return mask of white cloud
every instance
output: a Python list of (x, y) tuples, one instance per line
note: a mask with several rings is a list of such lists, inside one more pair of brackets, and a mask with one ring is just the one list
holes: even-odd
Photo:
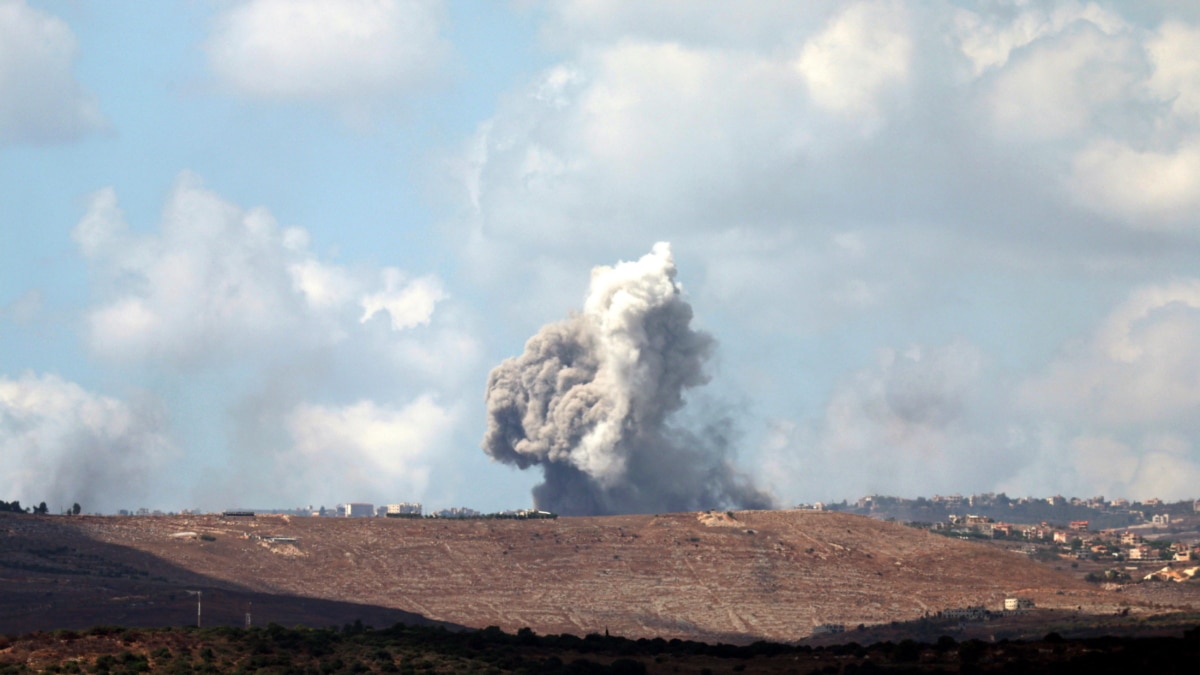
[(1200, 430), (1194, 412), (1200, 405), (1200, 358), (1194, 350), (1200, 339), (1200, 279), (1137, 288), (1102, 321), (1090, 338), (1062, 354), (1040, 374), (1025, 381), (1019, 389), (1020, 402), (1027, 414), (1049, 420), (1058, 430), (1043, 452), (1061, 457), (1063, 479), (1090, 493), (1119, 494), (1137, 498), (1157, 497), (1175, 499), (1194, 497), (1195, 481), (1200, 475), (1200, 450), (1193, 442)]
[(443, 15), (441, 0), (251, 0), (234, 5), (220, 14), (205, 46), (212, 69), (222, 83), (237, 93), (251, 98), (282, 101), (324, 101), (355, 106), (406, 92), (429, 81), (439, 70), (448, 54), (448, 43), (440, 36)]
[(1161, 100), (1169, 101), (1172, 109), (1178, 116), (1187, 118), (1193, 123), (1200, 122), (1200, 53), (1194, 48), (1200, 39), (1200, 27), (1172, 21), (1163, 24), (1146, 46), (1154, 71), (1148, 82), (1149, 89)]
[(855, 4), (840, 14), (818, 35), (807, 42), (796, 64), (814, 100), (822, 107), (838, 114), (874, 117), (879, 114), (878, 98), (889, 90), (904, 85), (908, 79), (913, 46), (906, 30), (907, 17), (902, 5), (881, 2)]
[(1137, 228), (1197, 228), (1196, 213), (1200, 205), (1200, 134), (1175, 149), (1164, 151), (1136, 148), (1106, 139), (1092, 143), (1077, 156), (1073, 164), (1070, 185), (1080, 203), (1103, 215), (1116, 215)]
[(622, 40), (681, 41), (697, 45), (725, 47), (775, 43), (789, 38), (795, 33), (814, 29), (827, 19), (831, 11), (839, 8), (840, 3), (822, 0), (798, 3), (787, 0), (761, 0), (751, 3), (722, 0), (696, 0), (692, 2), (641, 2), (637, 0), (552, 0), (542, 3), (546, 18), (542, 28), (543, 37), (552, 44), (563, 47)]
[(0, 376), (0, 456), (4, 456), (4, 469), (0, 473), (0, 491), (7, 500), (18, 499), (31, 506), (44, 500), (51, 509), (60, 510), (78, 502), (87, 510), (112, 510), (133, 505), (129, 502), (155, 494), (155, 480), (162, 465), (178, 456), (178, 451), (168, 436), (162, 414), (85, 390), (76, 384), (50, 374), (40, 375), (26, 374), (16, 379)]
[[(265, 353), (274, 350), (284, 337), (300, 328), (305, 310), (294, 290), (288, 266), (300, 256), (284, 248), (280, 231), (269, 214), (261, 210), (244, 211), (203, 188), (196, 176), (183, 174), (165, 206), (160, 234), (132, 234), (111, 190), (99, 191), (73, 234), (94, 268), (103, 289), (101, 305), (88, 314), (88, 341), (93, 350), (104, 357), (126, 362), (155, 360), (165, 364), (186, 367), (227, 361), (244, 352)], [(319, 343), (326, 336), (308, 332), (305, 338)]]
[(997, 73), (985, 103), (998, 132), (1006, 139), (1042, 141), (1093, 133), (1111, 107), (1126, 105), (1132, 100), (1142, 63), (1138, 45), (1126, 34), (1110, 35), (1089, 22), (1083, 22), (1066, 31), (1050, 35), (1028, 46), (1019, 57), (1010, 59), (1005, 68)]
[(1101, 215), (1116, 216), (1136, 228), (1157, 229), (1197, 229), (1196, 211), (1200, 204), (1200, 58), (1193, 47), (1200, 34), (1200, 29), (1175, 22), (1166, 22), (1142, 44), (1151, 73), (1137, 82), (1156, 113), (1143, 124), (1145, 130), (1138, 134), (1107, 135), (1087, 143), (1074, 158), (1069, 186), (1078, 202)]
[(437, 302), (445, 299), (446, 295), (439, 280), (434, 277), (422, 277), (408, 281), (400, 270), (393, 268), (388, 268), (383, 271), (384, 286), (382, 290), (365, 296), (361, 302), (363, 312), (359, 323), (364, 323), (380, 312), (386, 312), (390, 315), (392, 329), (398, 331), (429, 323)]
[(67, 24), (58, 18), (28, 6), (24, 0), (0, 0), (0, 143), (49, 143), (75, 140), (106, 125), (95, 99), (80, 85), (71, 71), (77, 52), (76, 39)]
[(422, 396), (402, 407), (386, 407), (367, 400), (344, 406), (299, 405), (287, 416), (285, 424), (292, 439), (291, 450), (276, 455), (276, 472), (283, 480), (307, 487), (310, 498), (338, 501), (359, 500), (400, 501), (425, 492), (430, 476), (430, 464), (436, 451), (444, 447), (456, 418), (454, 412), (441, 406), (429, 396)]
[[(581, 52), (577, 59), (550, 68), (518, 96), (510, 97), (495, 118), (481, 127), (464, 162), (464, 194), (471, 206), (471, 235), (464, 238), (471, 273), (558, 275), (544, 266), (564, 264), (584, 268), (640, 250), (657, 239), (675, 239), (684, 232), (729, 226), (751, 214), (769, 217), (781, 211), (779, 202), (797, 202), (802, 196), (777, 189), (791, 167), (802, 161), (809, 139), (795, 120), (806, 114), (804, 84), (786, 59), (771, 60), (749, 51), (705, 50), (675, 43), (623, 42)], [(529, 252), (537, 251), (538, 264), (529, 266)]]
[[(436, 457), (431, 448), (445, 446), (463, 380), (478, 364), (479, 352), (468, 316), (459, 311), (442, 312), (449, 299), (436, 275), (414, 276), (392, 267), (338, 265), (311, 250), (309, 233), (298, 227), (282, 228), (264, 208), (244, 209), (202, 186), (197, 176), (185, 172), (171, 191), (156, 229), (130, 228), (111, 188), (95, 193), (74, 234), (95, 278), (95, 303), (84, 315), (90, 351), (132, 378), (150, 372), (148, 388), (161, 394), (184, 428), (201, 430), (199, 437), (180, 444), (198, 455), (186, 461), (206, 465), (213, 477), (200, 485), (194, 498), (208, 506), (246, 502), (245, 491), (262, 471), (287, 466), (290, 478), (255, 487), (254, 499), (281, 503), (310, 502), (319, 494), (339, 500), (383, 495), (382, 485), (394, 478), (417, 499)], [(325, 493), (335, 483), (345, 494)], [(219, 448), (228, 448), (223, 470)], [(389, 321), (371, 321), (376, 314), (386, 314)], [(292, 447), (292, 454), (278, 455), (280, 447)], [(451, 402), (446, 406), (435, 403), (435, 396)], [(344, 469), (332, 483), (333, 468)]]
[(953, 34), (958, 41), (963, 54), (968, 57), (973, 67), (973, 75), (978, 76), (991, 69), (1005, 67), (1012, 53), (1042, 38), (1059, 34), (1074, 24), (1088, 23), (1107, 34), (1114, 34), (1128, 27), (1126, 22), (1117, 15), (1093, 3), (1084, 4), (1070, 1), (1041, 5), (1030, 3), (1019, 3), (1014, 6), (996, 5), (979, 7), (979, 11), (959, 7), (952, 16)]
[(1065, 355), (1050, 366), (1043, 375), (1031, 379), (1023, 388), (1022, 397), (1030, 409), (1054, 411), (1075, 421), (1117, 430), (1183, 425), (1191, 427), (1194, 410), (1200, 405), (1200, 355), (1193, 349), (1200, 337), (1200, 281), (1190, 280), (1136, 289), (1121, 306), (1114, 309), (1088, 342), (1072, 353)]
[(390, 314), (394, 331), (429, 323), (436, 304), (447, 297), (438, 278), (426, 276), (409, 280), (393, 267), (376, 273), (366, 269), (353, 271), (322, 261), (309, 250), (307, 234), (300, 228), (280, 228), (266, 209), (244, 210), (203, 187), (195, 175), (184, 173), (168, 198), (159, 233), (132, 234), (111, 188), (97, 192), (73, 234), (100, 281), (101, 300), (87, 316), (89, 346), (100, 356), (125, 363), (154, 361), (180, 369), (225, 364), (255, 356), (269, 361), (278, 356), (289, 357), (299, 351), (329, 347), (345, 339), (352, 324), (349, 318), (358, 307), (366, 310), (362, 322), (380, 310)]

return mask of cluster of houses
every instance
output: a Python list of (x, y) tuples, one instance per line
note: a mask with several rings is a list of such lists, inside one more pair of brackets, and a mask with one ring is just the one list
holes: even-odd
[[(1094, 532), (1089, 529), (1089, 520), (1071, 521), (1065, 528), (1044, 522), (1034, 525), (1017, 525), (995, 521), (991, 517), (974, 515), (959, 516), (951, 515), (946, 521), (933, 524), (932, 530), (953, 535), (970, 535), (1058, 544), (1071, 550), (1080, 558), (1110, 558), (1120, 560), (1168, 560), (1188, 562), (1200, 559), (1200, 548), (1184, 542), (1149, 542), (1140, 534), (1132, 530), (1111, 529)], [(1157, 526), (1170, 525), (1170, 514), (1163, 514), (1152, 522)]]
[(1200, 513), (1200, 499), (1167, 503), (1157, 498), (1135, 501), (1119, 498), (1109, 500), (1101, 496), (1082, 498), (1060, 496), (1011, 498), (1002, 493), (984, 493), (965, 496), (958, 494), (911, 498), (877, 495), (863, 497), (854, 502), (800, 504), (796, 508), (818, 510), (833, 510), (907, 522), (936, 522), (951, 514), (963, 515), (969, 512), (1012, 522), (1034, 523), (1042, 521), (1063, 522), (1070, 520), (1089, 520), (1098, 529), (1110, 529), (1141, 524), (1172, 525), (1179, 519), (1195, 519)]

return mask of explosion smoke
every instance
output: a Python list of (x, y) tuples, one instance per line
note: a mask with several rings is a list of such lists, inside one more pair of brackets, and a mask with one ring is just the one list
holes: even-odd
[(692, 510), (717, 507), (769, 508), (773, 501), (731, 465), (725, 420), (696, 431), (673, 424), (672, 415), (684, 407), (684, 390), (708, 382), (703, 367), (715, 345), (711, 335), (691, 329), (692, 309), (682, 298), (669, 243), (659, 243), (641, 260), (594, 268), (583, 312), (544, 327), (526, 343), (523, 356), (507, 359), (490, 373), (487, 389), (488, 429), (482, 445), (489, 456), (524, 469), (540, 463), (546, 480), (533, 491), (535, 506), (569, 516)]

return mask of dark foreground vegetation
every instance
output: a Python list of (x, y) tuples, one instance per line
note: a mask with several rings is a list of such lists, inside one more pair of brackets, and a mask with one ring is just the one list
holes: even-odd
[(1200, 654), (1200, 627), (1187, 630), (1182, 637), (1064, 639), (1055, 632), (1035, 641), (957, 641), (945, 635), (932, 643), (882, 642), (866, 646), (852, 643), (824, 647), (796, 646), (763, 642), (740, 646), (657, 639), (632, 640), (595, 634), (582, 638), (570, 635), (538, 636), (527, 628), (510, 635), (493, 627), (476, 631), (453, 631), (440, 627), (398, 625), (376, 631), (357, 622), (338, 629), (285, 628), (276, 624), (246, 629), (228, 627), (143, 629), (98, 627), (85, 631), (38, 632), (19, 636), (0, 636), (0, 675), (23, 673), (277, 673), (281, 674), (386, 673), (839, 673), (993, 672), (1036, 673), (1067, 672), (1194, 673)]

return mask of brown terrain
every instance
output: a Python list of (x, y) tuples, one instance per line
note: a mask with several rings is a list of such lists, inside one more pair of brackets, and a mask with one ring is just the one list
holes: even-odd
[(757, 640), (792, 641), (808, 636), (817, 624), (876, 625), (915, 620), (948, 609), (979, 605), (999, 611), (1006, 596), (1032, 597), (1039, 608), (1108, 616), (1129, 605), (1136, 616), (1165, 611), (1165, 607), (1084, 582), (1015, 553), (858, 516), (814, 511), (754, 511), (750, 512), (559, 518), (555, 520), (368, 519), (198, 516), (130, 517), (0, 516), (0, 632), (86, 627), (97, 624), (178, 625), (196, 621), (196, 598), (186, 591), (202, 589), (205, 623), (241, 625), (248, 611), (256, 624), (340, 625), (358, 618), (375, 626), (426, 619), (473, 627), (496, 625), (511, 633), (528, 626), (538, 634), (589, 633), (747, 643)]

